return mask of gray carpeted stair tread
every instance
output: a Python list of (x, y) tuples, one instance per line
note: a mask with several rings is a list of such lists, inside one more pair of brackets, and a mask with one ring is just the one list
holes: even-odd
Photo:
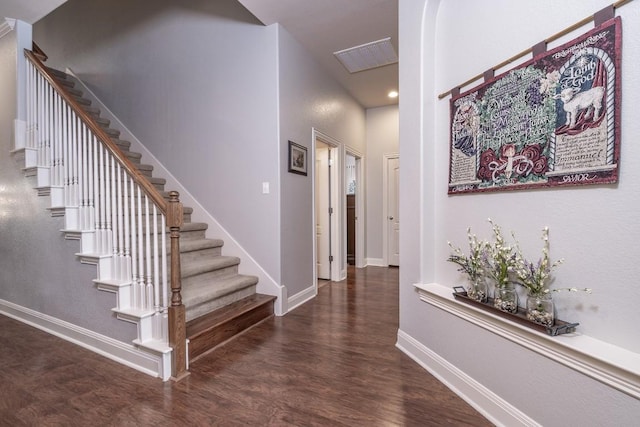
[(254, 276), (236, 274), (232, 276), (216, 280), (212, 283), (204, 282), (199, 286), (194, 286), (183, 290), (183, 302), (188, 311), (190, 308), (206, 302), (214, 300), (257, 284), (258, 278)]
[[(198, 251), (206, 249), (218, 248), (223, 246), (224, 242), (220, 239), (195, 239), (193, 240), (188, 240), (180, 242), (180, 252), (181, 254)], [(185, 213), (187, 213), (186, 208), (185, 209)]]
[(65, 72), (58, 70), (57, 69), (45, 66), (46, 69), (57, 78), (62, 79), (67, 79), (68, 75)]
[(73, 87), (70, 87), (65, 85), (65, 89), (72, 95), (76, 97), (81, 97), (83, 96), (83, 92), (80, 90)]
[(118, 138), (111, 138), (112, 142), (114, 142), (118, 147), (122, 149), (122, 151), (126, 151), (130, 150), (131, 142), (126, 140), (122, 140)]
[(74, 97), (75, 101), (81, 106), (90, 106), (92, 102), (89, 100), (85, 98), (79, 97)]
[[(199, 260), (195, 260), (185, 265), (181, 265), (181, 278), (184, 279), (206, 273), (212, 272), (239, 265), (240, 261), (239, 257), (227, 256), (217, 256)], [(191, 286), (187, 288), (191, 289)]]
[(96, 107), (90, 106), (83, 106), (84, 111), (85, 111), (90, 115), (99, 117), (101, 113), (100, 109)]

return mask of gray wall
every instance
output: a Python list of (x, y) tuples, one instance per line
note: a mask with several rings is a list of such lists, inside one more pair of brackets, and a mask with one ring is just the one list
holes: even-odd
[[(446, 194), (448, 174), (449, 99), (438, 101), (437, 95), (606, 6), (608, 1), (573, 1), (531, 0), (519, 2), (496, 0), (489, 3), (466, 0), (451, 2), (428, 0), (400, 1), (401, 98), (400, 102), (401, 208), (403, 223), (401, 230), (402, 267), (400, 271), (400, 329), (418, 343), (543, 425), (633, 425), (640, 415), (639, 400), (419, 300), (413, 283), (436, 283), (450, 287), (462, 280), (454, 265), (445, 261), (449, 253), (448, 239), (464, 246), (469, 225), (481, 237), (488, 238), (491, 231), (486, 219), (491, 216), (506, 230), (515, 230), (526, 252), (540, 253), (540, 229), (546, 225), (551, 229), (551, 257), (565, 257), (565, 262), (556, 272), (555, 286), (593, 287), (593, 295), (575, 294), (557, 295), (559, 318), (580, 321), (579, 333), (608, 344), (609, 357), (640, 353), (638, 334), (640, 289), (637, 285), (638, 267), (634, 259), (640, 239), (640, 222), (636, 221), (640, 197), (640, 171), (636, 164), (640, 156), (640, 146), (633, 141), (640, 130), (634, 107), (640, 100), (640, 89), (633, 63), (640, 55), (640, 4), (633, 2), (618, 10), (623, 19), (622, 98), (622, 143), (619, 184), (615, 185), (450, 196)], [(415, 186), (403, 184), (413, 180)]]
[(262, 195), (262, 182), (269, 182), (272, 189), (278, 188), (277, 111), (277, 87), (276, 36), (274, 30), (263, 26), (235, 0), (199, 0), (187, 2), (160, 0), (153, 3), (123, 0), (71, 0), (35, 25), (34, 38), (48, 54), (52, 65), (71, 68), (190, 192), (230, 233), (276, 281), (280, 282), (278, 192)]
[(383, 188), (384, 166), (384, 155), (399, 154), (399, 132), (398, 125), (399, 116), (398, 105), (368, 109), (366, 113), (366, 244), (366, 262), (373, 264), (380, 263), (384, 258), (383, 235), (386, 231), (387, 222), (383, 217)]
[[(21, 169), (25, 163), (10, 153), (14, 148), (12, 135), (13, 121), (16, 116), (16, 52), (15, 31), (0, 38), (0, 92), (4, 95), (0, 107), (0, 299), (56, 318), (124, 342), (129, 343), (136, 337), (135, 325), (116, 320), (110, 311), (116, 304), (115, 295), (96, 290), (92, 281), (96, 276), (96, 267), (80, 264), (75, 255), (79, 250), (79, 242), (66, 240), (59, 230), (63, 228), (63, 218), (52, 218), (46, 208), (51, 205), (48, 197), (39, 197), (35, 189), (35, 178), (26, 178)], [(95, 313), (104, 313), (98, 317)]]
[(278, 25), (279, 42), (280, 132), (281, 215), (282, 246), (281, 250), (282, 262), (282, 282), (287, 288), (290, 297), (314, 286), (313, 279), (313, 245), (312, 200), (313, 178), (310, 162), (307, 177), (287, 172), (288, 139), (307, 147), (310, 161), (312, 160), (312, 127), (344, 144), (364, 153), (365, 141), (365, 113), (362, 107), (349, 96), (344, 89), (329, 77), (294, 38), (283, 28)]

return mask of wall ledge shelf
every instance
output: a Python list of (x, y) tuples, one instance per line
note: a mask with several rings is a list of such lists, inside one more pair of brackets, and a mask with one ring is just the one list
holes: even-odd
[(414, 284), (421, 300), (526, 348), (540, 354), (618, 390), (640, 400), (640, 354), (625, 349), (576, 332), (557, 336), (551, 336), (492, 313), (454, 299), (452, 288), (435, 283), (428, 284)]

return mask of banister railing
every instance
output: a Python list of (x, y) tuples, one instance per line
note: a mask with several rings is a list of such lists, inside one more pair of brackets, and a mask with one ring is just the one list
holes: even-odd
[[(186, 375), (186, 348), (185, 313), (181, 295), (179, 236), (183, 221), (183, 210), (177, 192), (170, 192), (168, 202), (117, 146), (106, 132), (42, 63), (34, 51), (24, 50), (27, 60), (26, 149), (36, 152), (36, 164), (39, 186), (49, 186), (53, 210), (64, 211), (66, 232), (78, 235), (81, 242), (81, 256), (98, 259), (98, 286), (118, 293), (117, 315), (140, 322), (136, 343), (164, 342), (173, 349), (172, 378), (180, 378)], [(170, 257), (167, 263), (166, 229), (170, 231)], [(170, 268), (170, 290), (167, 281), (167, 272)]]

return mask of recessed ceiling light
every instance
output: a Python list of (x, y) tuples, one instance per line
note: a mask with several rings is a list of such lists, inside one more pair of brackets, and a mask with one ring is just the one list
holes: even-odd
[(391, 64), (398, 63), (398, 57), (391, 42), (391, 37), (387, 38), (335, 52), (334, 55), (350, 73), (354, 73)]
[(397, 91), (393, 90), (389, 92), (388, 95), (389, 98), (394, 98), (398, 97), (399, 93)]

